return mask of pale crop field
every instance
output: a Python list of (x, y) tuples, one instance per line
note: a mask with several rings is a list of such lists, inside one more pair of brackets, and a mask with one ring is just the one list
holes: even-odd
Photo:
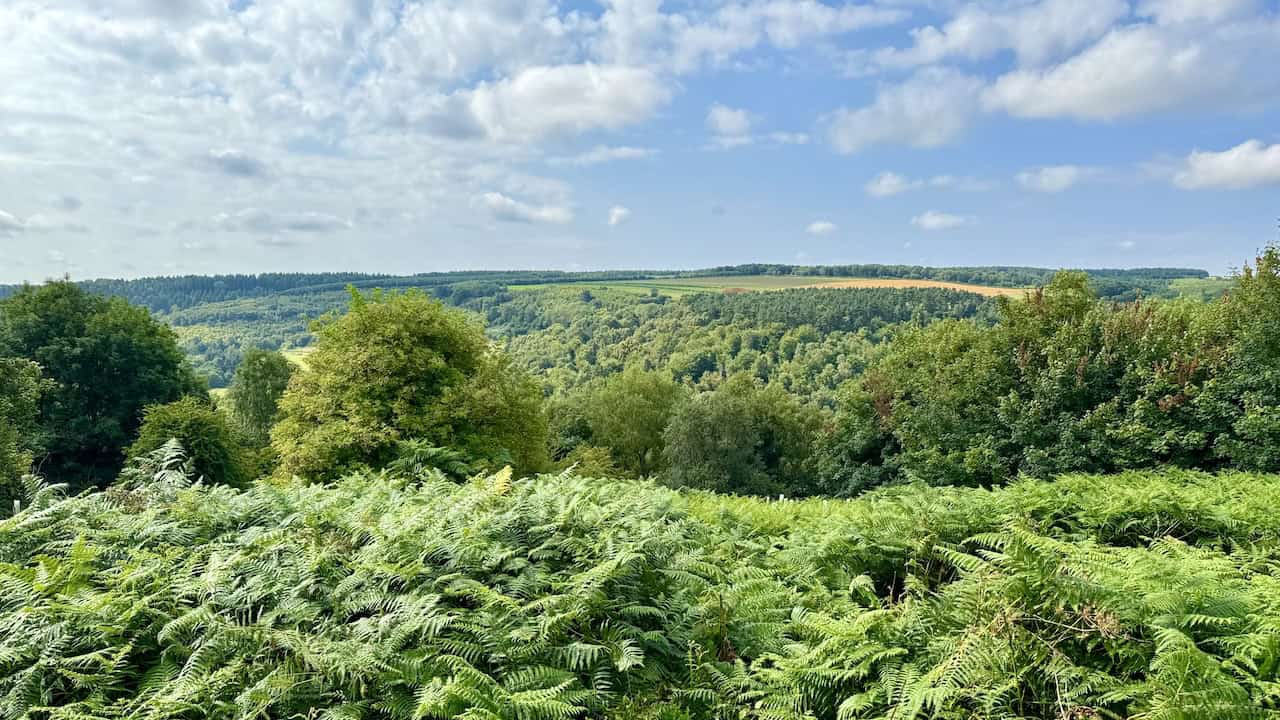
[(646, 280), (584, 281), (527, 285), (513, 285), (508, 288), (514, 292), (556, 288), (609, 289), (640, 293), (647, 293), (654, 289), (664, 295), (675, 296), (698, 292), (764, 291), (804, 288), (942, 288), (975, 293), (986, 297), (1003, 296), (1020, 297), (1027, 289), (989, 286), (919, 279), (883, 278), (820, 278), (812, 276), (772, 275), (729, 276), (665, 278)]

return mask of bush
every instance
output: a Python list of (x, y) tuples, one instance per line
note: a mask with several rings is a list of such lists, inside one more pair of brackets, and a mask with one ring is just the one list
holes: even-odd
[(252, 479), (255, 468), (253, 460), (237, 442), (235, 434), (226, 415), (193, 397), (187, 397), (175, 402), (146, 408), (139, 437), (127, 452), (128, 458), (135, 459), (153, 453), (174, 439), (182, 447), (195, 475), (209, 482), (235, 486), (244, 485)]

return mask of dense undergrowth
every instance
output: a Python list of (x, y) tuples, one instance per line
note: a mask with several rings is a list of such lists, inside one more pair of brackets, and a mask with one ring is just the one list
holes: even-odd
[(672, 491), (649, 483), (548, 476), (515, 481), (506, 472), (458, 485), (432, 473), (356, 475), (327, 486), (259, 482), (243, 490), (190, 483), (171, 447), (108, 490), (66, 499), (56, 488), (32, 485), (26, 510), (0, 523), (0, 717), (97, 718), (723, 718), (1217, 718), (1272, 717), (1280, 706), (1280, 476), (1172, 471), (1020, 482), (1001, 490), (901, 487), (849, 501), (772, 501)]

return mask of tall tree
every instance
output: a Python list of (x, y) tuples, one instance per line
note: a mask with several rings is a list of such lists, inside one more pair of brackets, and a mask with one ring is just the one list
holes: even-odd
[(19, 497), (18, 481), (31, 467), (33, 452), (39, 445), (36, 422), (42, 385), (39, 366), (29, 361), (16, 358), (0, 358), (0, 516), (8, 513), (14, 499)]
[(40, 469), (49, 479), (78, 487), (111, 481), (119, 470), (124, 458), (122, 451), (137, 433), (144, 406), (174, 401), (184, 395), (204, 393), (204, 385), (191, 370), (170, 328), (152, 318), (148, 311), (117, 298), (108, 299), (92, 295), (69, 281), (58, 281), (35, 287), (26, 286), (0, 304), (0, 336), (6, 338), (0, 356), (26, 358), (38, 364), (52, 384), (41, 400), (37, 425), (45, 445)]
[(648, 476), (662, 469), (663, 463), (664, 432), (675, 410), (685, 398), (685, 389), (664, 372), (646, 371), (634, 367), (605, 380), (598, 390), (591, 394), (586, 413), (593, 444), (610, 448), (617, 465), (634, 476)]
[(701, 393), (677, 410), (665, 432), (666, 478), (671, 485), (729, 493), (807, 495), (815, 491), (812, 469), (813, 445), (821, 420), (817, 410), (802, 405), (777, 387), (759, 389), (747, 375), (735, 375), (715, 391)]
[(233, 415), (241, 431), (249, 441), (260, 446), (269, 443), (269, 432), (277, 417), (279, 400), (283, 394), (294, 372), (294, 365), (281, 353), (258, 349), (250, 349), (244, 353), (243, 359), (236, 371), (228, 395)]
[(360, 466), (381, 467), (395, 459), (399, 442), (418, 439), (440, 447), (463, 448), (479, 460), (511, 464), (521, 472), (540, 470), (546, 464), (546, 423), (540, 411), (541, 396), (537, 388), (500, 354), (490, 349), (481, 328), (461, 311), (448, 309), (422, 292), (376, 293), (367, 297), (352, 289), (350, 309), (344, 316), (329, 316), (315, 325), (316, 349), (308, 358), (307, 368), (296, 375), (280, 401), (281, 419), (271, 431), (272, 444), (281, 457), (280, 471), (315, 480), (328, 480)]

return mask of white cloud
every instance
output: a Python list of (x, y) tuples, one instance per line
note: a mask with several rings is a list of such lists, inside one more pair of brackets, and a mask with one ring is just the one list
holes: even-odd
[(1099, 42), (1063, 63), (1044, 69), (1019, 69), (1002, 76), (983, 94), (986, 108), (1005, 111), (1017, 117), (1036, 118), (1071, 117), (1088, 120), (1110, 120), (1182, 108), (1212, 108), (1220, 110), (1255, 107), (1280, 91), (1280, 73), (1259, 72), (1259, 68), (1280, 66), (1280, 22), (1264, 19), (1252, 23), (1221, 26), (1163, 26), (1143, 24), (1115, 28)]
[(489, 137), (497, 140), (530, 141), (558, 134), (571, 134), (600, 129), (611, 130), (642, 122), (671, 99), (671, 91), (654, 72), (644, 68), (587, 64), (529, 67), (508, 78), (480, 85), (465, 95), (462, 114), (455, 101), (429, 119), (463, 136), (472, 128), (481, 129)]
[(917, 179), (909, 178), (894, 172), (887, 171), (881, 173), (864, 185), (865, 192), (872, 197), (883, 198), (926, 188), (978, 192), (990, 189), (991, 183), (972, 177), (948, 175), (938, 175), (925, 179)]
[(637, 159), (651, 157), (657, 154), (656, 150), (649, 148), (622, 146), (614, 147), (599, 145), (587, 151), (571, 157), (557, 158), (552, 158), (549, 162), (554, 165), (564, 165), (589, 166), (622, 160)]
[(713, 134), (709, 148), (724, 150), (753, 144), (759, 142), (767, 142), (779, 145), (803, 145), (809, 142), (808, 134), (799, 132), (777, 131), (758, 134), (752, 134), (757, 119), (748, 111), (716, 103), (711, 106), (705, 118), (705, 125)]
[(480, 201), (494, 219), (506, 222), (567, 224), (573, 220), (573, 212), (569, 207), (554, 205), (534, 205), (519, 201), (497, 192), (488, 192), (480, 197)]
[(830, 221), (820, 220), (812, 223), (806, 228), (806, 232), (812, 235), (819, 236), (830, 234), (838, 230), (838, 226)]
[(1020, 172), (1016, 177), (1019, 184), (1026, 189), (1044, 193), (1057, 193), (1065, 191), (1085, 179), (1096, 174), (1096, 169), (1072, 165), (1058, 165), (1056, 166), (1047, 166)]
[(930, 210), (911, 218), (911, 224), (923, 230), (930, 231), (938, 231), (958, 228), (973, 223), (973, 217), (951, 214)]
[(776, 131), (768, 134), (768, 139), (780, 145), (803, 145), (808, 143), (810, 139), (808, 133)]
[(1260, 8), (1260, 0), (1141, 0), (1136, 8), (1139, 15), (1155, 18), (1159, 23), (1168, 24), (1195, 22), (1206, 22), (1213, 23), (1256, 15)]
[(937, 175), (929, 179), (927, 184), (931, 187), (969, 192), (983, 192), (991, 190), (995, 186), (993, 182), (969, 176)]
[(593, 42), (597, 52), (609, 61), (663, 66), (677, 73), (689, 73), (707, 65), (718, 66), (728, 64), (740, 54), (765, 46), (788, 50), (855, 31), (897, 23), (910, 15), (906, 9), (851, 3), (836, 6), (816, 0), (742, 0), (714, 3), (683, 3), (680, 12), (664, 12), (661, 0), (606, 0), (607, 10), (600, 19), (601, 35)]
[(864, 185), (866, 193), (874, 197), (888, 197), (900, 194), (923, 186), (923, 181), (913, 180), (893, 172), (883, 172)]
[(350, 228), (350, 222), (326, 213), (312, 211), (300, 212), (277, 212), (256, 208), (247, 208), (231, 213), (217, 213), (206, 226), (214, 230), (230, 232), (243, 232), (267, 234), (282, 233), (328, 233)]
[(709, 109), (706, 119), (707, 128), (719, 136), (746, 136), (751, 133), (752, 125), (752, 120), (750, 115), (746, 110), (733, 108), (717, 103)]
[(4, 211), (0, 210), (0, 236), (12, 236), (21, 233), (71, 233), (84, 234), (90, 231), (89, 227), (81, 223), (72, 222), (66, 219), (39, 214), (33, 214), (24, 219)]
[(1128, 0), (1045, 0), (1037, 3), (1019, 5), (999, 10), (992, 10), (977, 4), (966, 5), (943, 27), (928, 26), (911, 30), (914, 46), (904, 49), (888, 48), (873, 54), (876, 64), (887, 67), (911, 67), (933, 64), (951, 58), (974, 61), (990, 57), (1003, 50), (1012, 50), (1021, 63), (1037, 65), (1064, 55), (1105, 34), (1115, 22), (1129, 14)]
[(878, 144), (901, 144), (924, 148), (941, 146), (955, 139), (967, 129), (979, 107), (979, 97), (983, 84), (980, 79), (947, 69), (935, 68), (921, 71), (902, 84), (882, 88), (871, 105), (856, 109), (841, 108), (827, 119), (829, 139), (837, 151), (844, 154), (851, 154)]
[(1269, 185), (1280, 185), (1280, 143), (1268, 146), (1257, 140), (1250, 140), (1233, 148), (1220, 152), (1195, 151), (1187, 157), (1182, 167), (1173, 178), (1176, 185), (1185, 189), (1241, 189)]
[(608, 211), (608, 226), (617, 226), (627, 221), (631, 215), (631, 211), (627, 208), (623, 206), (614, 206)]

